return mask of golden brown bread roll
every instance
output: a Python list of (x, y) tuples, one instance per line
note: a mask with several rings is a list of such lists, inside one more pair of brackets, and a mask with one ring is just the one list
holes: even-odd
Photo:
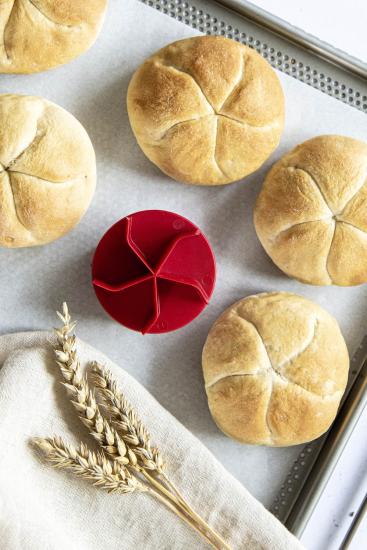
[(85, 51), (94, 43), (102, 24), (108, 0), (0, 0), (0, 32), (1, 36), (0, 57), (0, 73), (31, 73), (45, 70), (66, 63)]
[(165, 47), (156, 53), (138, 68), (129, 85), (127, 103), (130, 122), (136, 138), (145, 155), (164, 172), (174, 179), (188, 183), (210, 185), (226, 184), (244, 177), (259, 168), (277, 146), (283, 129), (284, 119), (284, 102), (283, 93), (277, 76), (268, 63), (252, 49), (223, 37), (203, 36), (178, 41)]
[(60, 107), (42, 98), (37, 97), (2, 94), (0, 98), (0, 246), (11, 247), (20, 247), (38, 245), (49, 242), (63, 235), (76, 225), (88, 207), (95, 189), (96, 171), (94, 150), (87, 133), (79, 122), (69, 113)]
[(298, 146), (275, 164), (268, 174), (257, 200), (254, 215), (255, 228), (263, 246), (276, 265), (288, 275), (304, 282), (319, 285), (328, 285), (333, 284), (347, 286), (367, 282), (367, 144), (351, 138), (335, 135), (315, 137)]
[(278, 446), (294, 445), (315, 439), (328, 429), (335, 416), (347, 382), (349, 361), (347, 348), (336, 320), (318, 305), (298, 295), (282, 292), (273, 292), (248, 297), (234, 304), (220, 316), (210, 331), (203, 350), (203, 370), (210, 411), (219, 428), (227, 435), (244, 443)]

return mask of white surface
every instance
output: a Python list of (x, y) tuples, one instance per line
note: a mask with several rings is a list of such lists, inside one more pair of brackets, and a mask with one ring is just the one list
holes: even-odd
[[(300, 448), (271, 449), (241, 445), (225, 437), (215, 426), (208, 411), (203, 385), (200, 360), (202, 346), (210, 326), (223, 309), (239, 298), (255, 292), (278, 289), (297, 292), (315, 300), (337, 317), (352, 353), (366, 331), (367, 285), (351, 288), (313, 287), (296, 282), (283, 275), (266, 256), (255, 235), (252, 220), (252, 209), (264, 175), (272, 163), (288, 150), (311, 136), (323, 133), (340, 133), (367, 140), (366, 115), (285, 75), (279, 74), (286, 94), (287, 112), (286, 129), (279, 148), (262, 169), (242, 182), (220, 188), (193, 187), (177, 183), (166, 177), (143, 156), (131, 133), (125, 107), (126, 89), (133, 72), (146, 56), (170, 41), (195, 34), (193, 30), (152, 9), (132, 0), (111, 0), (107, 18), (101, 37), (88, 53), (68, 65), (44, 74), (28, 76), (1, 76), (1, 91), (43, 95), (71, 111), (85, 126), (95, 146), (97, 155), (99, 179), (96, 196), (90, 209), (80, 225), (66, 237), (50, 245), (38, 249), (0, 250), (0, 332), (50, 328), (55, 322), (54, 311), (64, 299), (68, 301), (72, 312), (78, 319), (80, 336), (106, 353), (147, 387), (150, 392), (189, 429), (202, 440), (224, 465), (256, 496), (267, 505), (271, 503)], [(90, 259), (98, 240), (112, 223), (131, 212), (150, 208), (164, 208), (188, 216), (206, 233), (215, 250), (218, 266), (218, 281), (210, 306), (190, 325), (175, 333), (143, 336), (125, 329), (108, 318), (97, 301), (90, 283)]]
[[(308, 550), (338, 550), (349, 527), (367, 491), (367, 410), (365, 410), (356, 427), (347, 446), (340, 459), (302, 537), (302, 541)], [(367, 516), (354, 537), (349, 550), (361, 550), (367, 548)]]
[(280, 1), (270, 0), (251, 0), (252, 3), (266, 10), (322, 40), (367, 62), (367, 42), (366, 38), (367, 4), (366, 0), (349, 0), (345, 2), (341, 0), (284, 0)]

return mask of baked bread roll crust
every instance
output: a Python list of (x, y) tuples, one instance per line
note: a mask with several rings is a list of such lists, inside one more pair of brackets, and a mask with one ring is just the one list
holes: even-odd
[(367, 282), (367, 144), (351, 138), (335, 135), (327, 135), (313, 138), (298, 146), (275, 164), (268, 174), (257, 200), (254, 215), (255, 228), (263, 246), (276, 265), (288, 275), (306, 283), (321, 285), (335, 284), (344, 286), (355, 285)]
[(96, 179), (96, 171), (94, 150), (88, 135), (80, 123), (69, 113), (60, 107), (44, 99), (38, 97), (3, 94), (0, 98), (0, 246), (11, 247), (19, 247), (39, 245), (49, 242), (63, 235), (76, 225), (88, 207), (94, 192)]
[(31, 73), (45, 70), (68, 62), (87, 50), (94, 43), (102, 24), (108, 0), (0, 0), (0, 32), (1, 38), (0, 55), (0, 73)]
[(279, 143), (284, 123), (284, 97), (277, 75), (266, 61), (252, 49), (223, 37), (205, 36), (181, 40), (167, 46), (156, 53), (138, 68), (129, 85), (127, 103), (130, 122), (136, 138), (145, 155), (164, 172), (173, 178), (187, 183), (209, 185), (225, 184), (242, 178), (259, 168)]
[(219, 428), (227, 435), (244, 443), (274, 446), (289, 446), (313, 440), (326, 431), (334, 419), (347, 382), (349, 361), (347, 348), (336, 320), (318, 305), (298, 295), (282, 292), (273, 292), (248, 297), (234, 304), (221, 315), (210, 330), (203, 351), (203, 372), (210, 411)]

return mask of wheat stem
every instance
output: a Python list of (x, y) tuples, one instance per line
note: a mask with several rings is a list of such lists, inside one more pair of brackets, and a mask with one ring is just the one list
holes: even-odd
[(171, 489), (171, 491), (166, 488), (162, 483), (143, 470), (142, 474), (147, 480), (152, 485), (158, 490), (160, 491), (185, 513), (191, 518), (191, 520), (199, 526), (200, 530), (208, 536), (215, 540), (219, 548), (227, 550), (232, 550), (215, 530), (207, 524), (204, 519), (195, 512), (188, 504), (178, 490), (165, 474), (161, 474), (167, 484)]
[[(175, 494), (179, 502), (185, 507), (187, 511), (193, 515), (196, 519), (201, 521), (205, 524), (208, 529), (212, 530), (205, 522), (189, 505), (185, 500), (183, 496), (179, 491), (177, 487), (174, 484), (163, 471), (160, 475), (168, 487), (172, 492), (174, 494)], [(220, 538), (220, 536), (216, 534), (217, 537)], [(225, 544), (224, 542), (223, 540), (223, 544)]]
[(180, 511), (180, 509), (173, 505), (170, 501), (157, 491), (152, 488), (148, 488), (148, 492), (151, 494), (177, 515), (180, 518), (185, 522), (199, 534), (206, 539), (209, 544), (214, 548), (220, 550), (223, 548), (221, 546), (217, 546), (206, 533), (201, 530), (190, 517), (187, 517), (184, 513)]

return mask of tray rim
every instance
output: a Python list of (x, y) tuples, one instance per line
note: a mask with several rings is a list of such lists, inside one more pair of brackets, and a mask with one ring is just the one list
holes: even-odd
[(261, 8), (246, 0), (213, 0), (223, 6), (234, 11), (240, 15), (269, 31), (320, 58), (327, 62), (338, 66), (342, 69), (362, 79), (367, 79), (367, 63), (360, 59), (322, 40), (311, 34), (264, 9)]

